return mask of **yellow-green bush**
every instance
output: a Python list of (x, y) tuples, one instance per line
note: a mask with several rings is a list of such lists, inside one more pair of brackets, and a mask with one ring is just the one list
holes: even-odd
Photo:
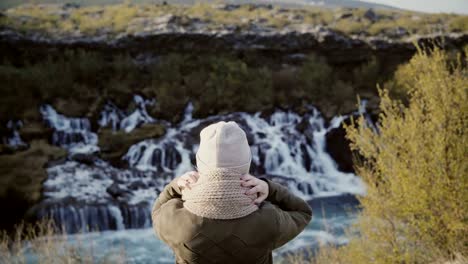
[(448, 64), (448, 54), (437, 49), (430, 52), (421, 50), (407, 65), (405, 73), (395, 76), (403, 82), (409, 96), (408, 106), (390, 98), (387, 89), (380, 90), (381, 101), (378, 132), (367, 126), (363, 117), (346, 127), (348, 137), (351, 141), (352, 149), (358, 151), (362, 158), (357, 166), (357, 172), (367, 184), (367, 195), (360, 198), (363, 209), (354, 230), (360, 235), (352, 238), (349, 244), (339, 249), (325, 249), (318, 255), (324, 263), (440, 263), (445, 260), (462, 259), (468, 250), (468, 167), (466, 160), (468, 148), (468, 134), (466, 130), (468, 119), (468, 70), (462, 67), (460, 61), (456, 64)]

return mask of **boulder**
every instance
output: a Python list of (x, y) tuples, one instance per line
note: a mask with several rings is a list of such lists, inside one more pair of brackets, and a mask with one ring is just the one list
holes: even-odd
[[(349, 146), (350, 142), (346, 137), (346, 132), (342, 124), (338, 127), (330, 130), (326, 135), (326, 150), (329, 154), (336, 162), (340, 171), (347, 172), (354, 172), (352, 154), (351, 150)], [(342, 123), (349, 123), (349, 118)]]
[(240, 8), (242, 6), (239, 4), (219, 4), (221, 5), (216, 5), (215, 8), (226, 11), (232, 11)]
[(369, 9), (365, 12), (363, 16), (367, 19), (371, 21), (372, 22), (376, 22), (379, 18), (376, 12), (371, 8)]
[(126, 195), (131, 193), (130, 191), (126, 189), (121, 187), (118, 183), (114, 182), (106, 189), (107, 193), (109, 193), (110, 196), (116, 199), (117, 198), (122, 197)]
[(77, 162), (89, 165), (93, 165), (96, 160), (98, 159), (95, 155), (84, 153), (72, 153), (69, 158), (72, 160), (77, 161)]
[(339, 20), (348, 18), (353, 17), (353, 13), (349, 12), (344, 12), (342, 13), (338, 13), (334, 15), (336, 16), (334, 16), (336, 20)]
[(66, 10), (69, 9), (79, 9), (81, 7), (80, 4), (76, 3), (65, 3), (64, 5), (63, 3), (62, 9)]

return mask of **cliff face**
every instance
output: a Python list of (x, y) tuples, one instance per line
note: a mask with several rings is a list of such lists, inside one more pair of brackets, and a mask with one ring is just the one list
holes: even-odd
[(7, 10), (0, 15), (0, 41), (3, 47), (14, 46), (33, 48), (48, 47), (63, 48), (67, 47), (130, 52), (134, 54), (147, 52), (161, 54), (169, 52), (263, 52), (295, 54), (315, 52), (327, 57), (331, 63), (351, 63), (361, 61), (372, 53), (383, 53), (407, 57), (415, 51), (415, 43), (422, 44), (431, 43), (435, 40), (447, 48), (459, 47), (467, 43), (466, 16), (439, 14), (433, 15), (395, 10), (352, 9), (319, 9), (305, 6), (301, 8), (287, 8), (270, 5), (203, 4), (193, 5), (152, 5), (148, 4), (136, 5), (128, 4), (105, 6), (82, 7), (75, 4), (63, 5), (25, 5)]
[(382, 36), (347, 35), (329, 28), (305, 24), (301, 24), (280, 29), (259, 26), (252, 24), (246, 29), (241, 29), (235, 26), (227, 26), (212, 30), (207, 27), (200, 27), (197, 20), (190, 20), (180, 24), (181, 17), (167, 15), (157, 19), (154, 25), (146, 21), (139, 22), (150, 28), (143, 28), (141, 32), (131, 33), (121, 33), (115, 36), (104, 32), (88, 35), (80, 33), (72, 34), (62, 33), (54, 35), (37, 32), (22, 32), (9, 28), (5, 28), (0, 31), (0, 44), (4, 52), (12, 49), (27, 48), (33, 51), (38, 49), (79, 48), (109, 52), (127, 52), (146, 55), (155, 54), (163, 54), (172, 52), (187, 53), (240, 52), (253, 52), (277, 54), (288, 54), (299, 59), (301, 54), (314, 52), (326, 57), (331, 64), (347, 63), (359, 63), (375, 54), (382, 56), (397, 57), (403, 59), (410, 57), (416, 50), (415, 44), (422, 46), (436, 44), (448, 49), (460, 48), (468, 43), (468, 33), (442, 33), (422, 35), (416, 35), (402, 39), (394, 39)]

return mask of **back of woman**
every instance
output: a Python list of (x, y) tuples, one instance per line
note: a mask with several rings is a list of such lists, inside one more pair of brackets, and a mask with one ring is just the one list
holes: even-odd
[(305, 201), (289, 192), (285, 187), (265, 179), (258, 179), (248, 174), (252, 157), (245, 133), (235, 122), (219, 122), (203, 129), (200, 134), (200, 146), (197, 152), (197, 172), (193, 171), (176, 178), (167, 185), (154, 204), (152, 212), (153, 227), (158, 237), (173, 249), (177, 263), (272, 263), (272, 250), (281, 246), (299, 234), (311, 220), (312, 211)]

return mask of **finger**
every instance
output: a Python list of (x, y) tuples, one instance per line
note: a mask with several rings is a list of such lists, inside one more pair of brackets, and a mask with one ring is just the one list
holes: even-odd
[(197, 181), (199, 177), (199, 173), (197, 171), (193, 171), (191, 174), (192, 176), (196, 178)]
[(258, 205), (259, 204), (262, 202), (263, 202), (264, 199), (262, 198), (258, 198), (254, 200), (253, 203)]
[(198, 179), (198, 177), (197, 179), (194, 175), (190, 174), (188, 179), (187, 180), (191, 183), (196, 183)]
[(254, 203), (258, 204), (264, 201), (267, 197), (267, 195), (263, 193), (258, 197), (258, 198), (254, 200)]
[(258, 182), (255, 180), (250, 180), (248, 181), (242, 182), (241, 185), (243, 186), (247, 186), (245, 187), (250, 186), (254, 186), (258, 185)]
[(189, 189), (190, 191), (191, 189), (190, 184), (187, 182), (185, 183), (185, 187)]
[(256, 186), (246, 191), (246, 194), (249, 195), (257, 193), (259, 191), (258, 186)]
[(246, 174), (242, 176), (241, 179), (246, 181), (254, 179), (257, 179), (255, 177), (249, 174)]

